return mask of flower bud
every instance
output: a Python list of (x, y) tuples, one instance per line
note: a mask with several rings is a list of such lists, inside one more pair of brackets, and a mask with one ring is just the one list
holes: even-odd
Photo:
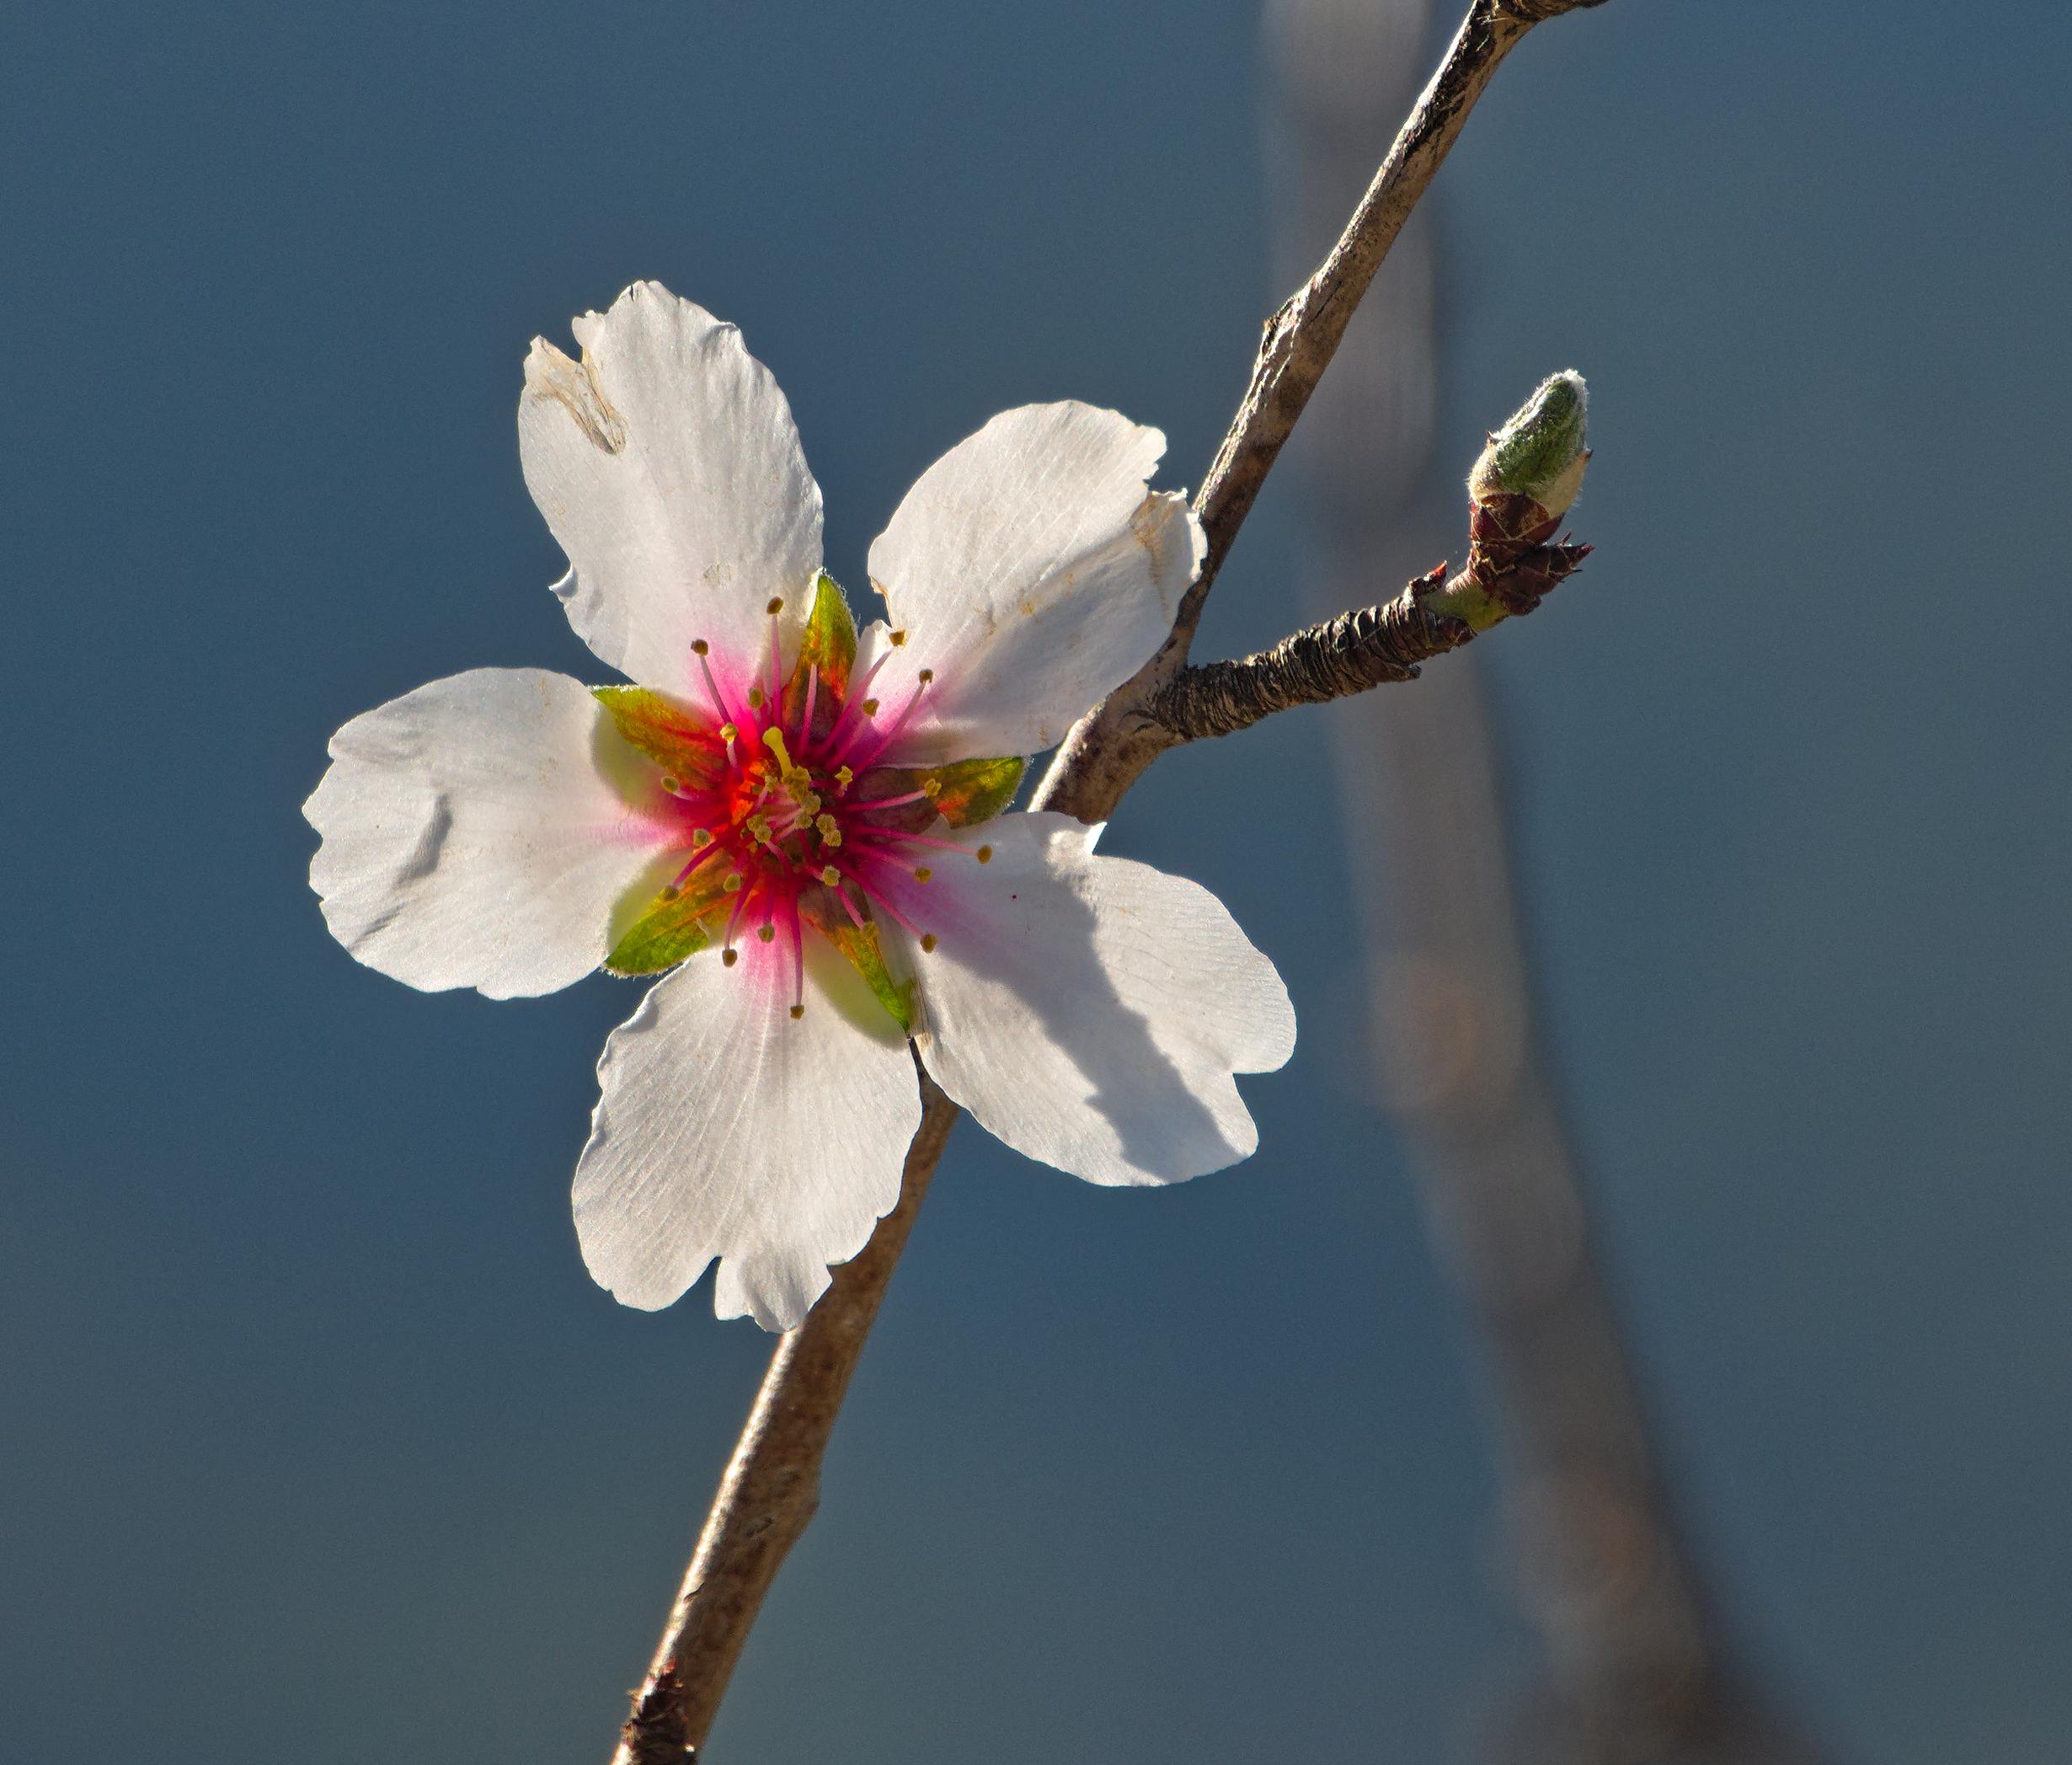
[(1577, 496), (1590, 452), (1585, 445), (1586, 389), (1583, 377), (1572, 370), (1546, 378), (1532, 396), (1487, 441), (1469, 478), (1469, 489), (1478, 511), (1493, 511), (1507, 498), (1522, 498), (1535, 507), (1530, 511), (1512, 505), (1502, 524), (1510, 537), (1524, 538), (1529, 530), (1550, 526), (1565, 514)]

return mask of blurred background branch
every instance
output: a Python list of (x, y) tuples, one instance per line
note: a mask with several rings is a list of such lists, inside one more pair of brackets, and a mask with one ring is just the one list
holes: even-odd
[[(1455, 1279), (1498, 1436), (1511, 1591), (1543, 1643), (1544, 1672), (1481, 1726), (1484, 1756), (1508, 1765), (1642, 1765), (1642, 1762), (1805, 1762), (1818, 1757), (1750, 1680), (1729, 1642), (1683, 1530), (1595, 1244), (1576, 1153), (1566, 1132), (1535, 1019), (1506, 835), (1502, 763), (1481, 670), (1466, 655), (1408, 694), (1370, 694), (1332, 714), (1354, 890), (1365, 918), (1371, 1020), (1370, 1084), (1411, 1152), (1438, 1253)], [(1361, 599), (1445, 543), (1460, 490), (1434, 471), (1440, 336), (1434, 217), (1412, 219), (1354, 326), (1301, 440), (1300, 463), (1312, 503), (1313, 606)], [(1433, 20), (1430, 0), (1276, 0), (1268, 11), (1279, 273), (1310, 262), (1416, 78)]]

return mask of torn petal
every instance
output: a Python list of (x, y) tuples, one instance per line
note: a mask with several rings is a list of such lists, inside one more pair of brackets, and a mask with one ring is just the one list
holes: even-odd
[(719, 669), (745, 682), (756, 660), (769, 651), (769, 600), (784, 600), (779, 629), (789, 655), (821, 560), (822, 499), (806, 465), (788, 404), (768, 371), (747, 353), (737, 329), (651, 281), (629, 286), (604, 314), (588, 313), (572, 327), (584, 352), (577, 362), (542, 339), (528, 356), (518, 419), (525, 481), (571, 564), (558, 590), (576, 632), (601, 659), (632, 680), (694, 700), (701, 689), (692, 643), (706, 639)]

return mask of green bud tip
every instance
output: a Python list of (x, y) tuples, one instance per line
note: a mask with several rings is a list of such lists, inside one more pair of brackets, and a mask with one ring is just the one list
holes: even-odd
[(1550, 377), (1501, 428), (1491, 436), (1469, 479), (1470, 495), (1479, 502), (1505, 495), (1525, 495), (1556, 519), (1567, 512), (1578, 492), (1589, 452), (1585, 444), (1587, 391), (1583, 377), (1571, 369)]

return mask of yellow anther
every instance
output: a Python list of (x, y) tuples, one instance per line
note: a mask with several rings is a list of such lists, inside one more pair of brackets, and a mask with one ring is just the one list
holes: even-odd
[(691, 647), (696, 655), (704, 656), (709, 654), (709, 644), (702, 638), (693, 640)]
[(789, 1008), (789, 1014), (792, 1020), (800, 1020), (804, 1015), (803, 1003), (792, 1005)]
[(767, 843), (771, 837), (771, 825), (766, 817), (756, 816), (750, 818), (745, 825), (751, 837), (760, 843)]
[(710, 844), (713, 840), (713, 835), (708, 829), (699, 828), (693, 832), (691, 841), (692, 846), (695, 848), (701, 848)]
[(830, 848), (838, 848), (843, 843), (843, 837), (841, 829), (837, 826), (831, 830), (825, 832), (822, 836), (824, 843)]
[(660, 892), (660, 899), (664, 901), (672, 901), (682, 892), (678, 885), (673, 883), (665, 886)]
[(740, 872), (732, 872), (728, 874), (723, 884), (723, 892), (729, 894), (738, 892), (743, 885), (743, 878)]
[(660, 781), (661, 788), (668, 794), (676, 794), (681, 788), (678, 779), (672, 775), (665, 774)]
[(839, 825), (832, 814), (822, 813), (816, 816), (814, 825), (816, 831), (825, 838), (838, 833)]
[(923, 780), (921, 789), (924, 795), (931, 800), (937, 799), (943, 788), (939, 778), (930, 778)]
[(730, 947), (723, 951), (723, 965), (729, 967), (734, 965), (739, 959), (738, 952)]
[(874, 717), (880, 702), (873, 697), (862, 701), (862, 709), (866, 717)]
[(846, 764), (839, 767), (835, 776), (839, 787), (845, 790), (854, 780), (854, 773)]
[(916, 881), (925, 884), (932, 879), (933, 871), (930, 867), (922, 866), (917, 868), (913, 874)]
[(747, 701), (751, 709), (760, 709), (764, 703), (765, 696), (761, 687), (753, 687), (749, 689)]
[(816, 816), (822, 807), (822, 800), (818, 794), (809, 790), (804, 792), (798, 800), (802, 812), (808, 816)]
[(976, 848), (975, 857), (980, 864), (989, 863), (993, 856), (993, 848), (989, 843)]
[(921, 948), (925, 953), (932, 953), (937, 947), (937, 940), (934, 933), (924, 933), (921, 940)]
[(758, 928), (757, 935), (760, 941), (767, 944), (772, 941), (775, 935), (773, 924), (766, 923)]
[(829, 864), (823, 867), (820, 874), (821, 882), (830, 887), (836, 886), (841, 881), (841, 873), (835, 865)]
[(919, 671), (917, 678), (921, 684), (925, 685), (932, 682), (935, 676), (932, 668), (924, 668)]
[(908, 634), (903, 629), (889, 631), (889, 639), (891, 644), (895, 647), (905, 645)]
[(782, 612), (784, 603), (781, 597), (772, 597), (767, 603), (766, 610), (770, 616), (776, 616)]
[(719, 734), (723, 741), (730, 744), (738, 739), (740, 732), (736, 725), (730, 722), (721, 725)]

